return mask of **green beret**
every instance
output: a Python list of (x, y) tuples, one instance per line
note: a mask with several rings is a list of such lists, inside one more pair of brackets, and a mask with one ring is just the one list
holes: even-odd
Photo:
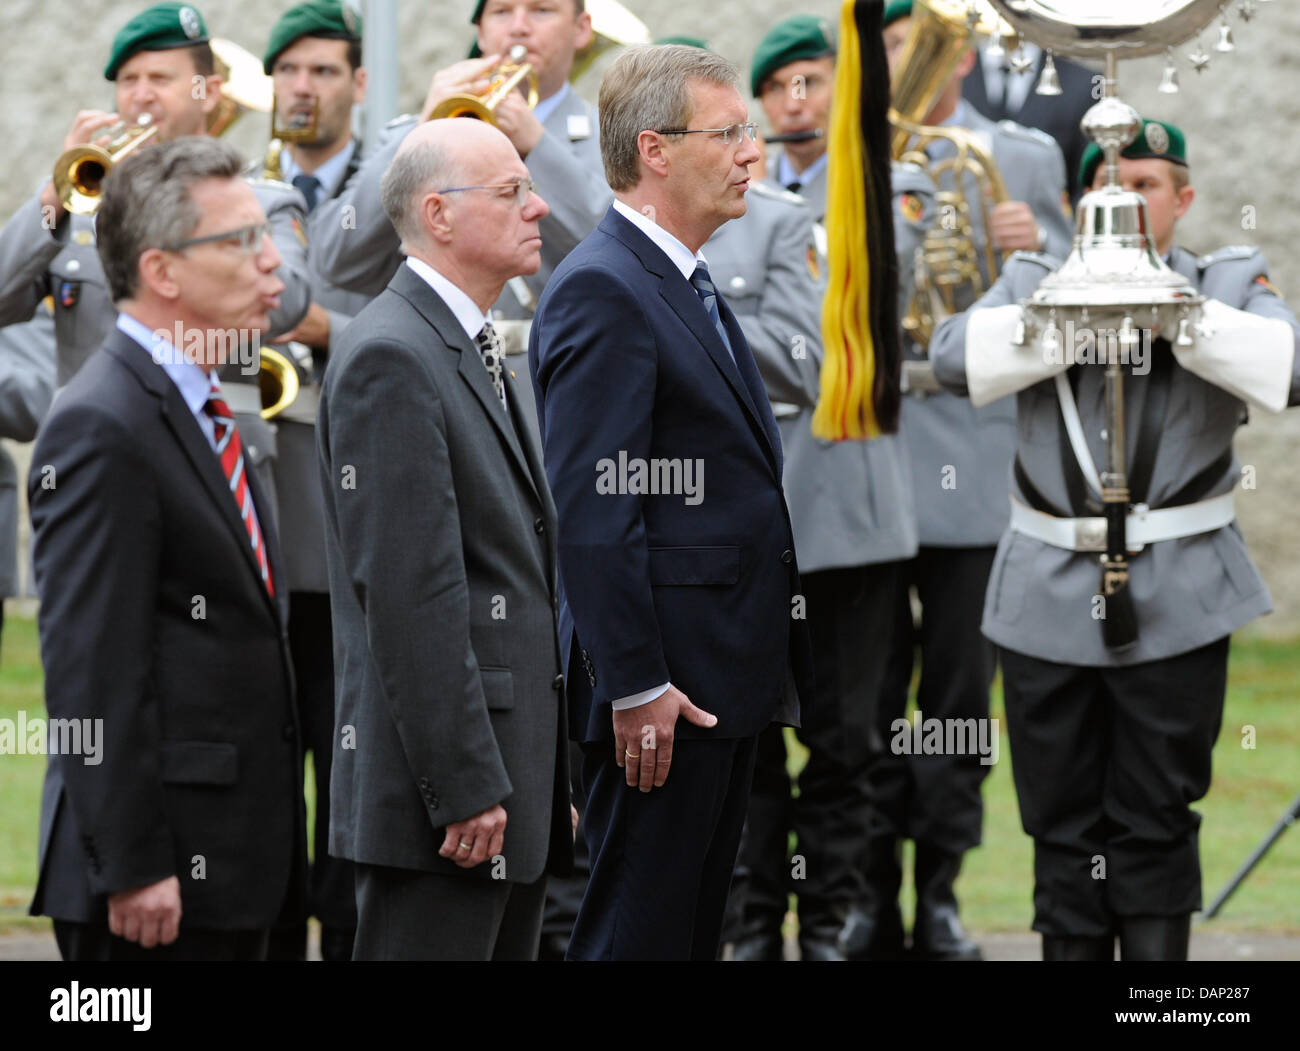
[(751, 74), (751, 91), (756, 98), (760, 95), (762, 84), (771, 73), (795, 61), (835, 55), (836, 48), (831, 28), (827, 20), (807, 15), (795, 15), (779, 23), (763, 37), (755, 50)]
[(275, 61), (284, 50), (303, 37), (315, 37), (348, 41), (361, 41), (362, 19), (350, 6), (337, 0), (308, 0), (289, 9), (277, 22), (271, 32), (264, 58), (264, 72), (270, 76)]
[(106, 80), (114, 81), (121, 66), (139, 52), (173, 49), (203, 43), (209, 40), (207, 28), (202, 16), (193, 5), (170, 2), (155, 4), (129, 21), (115, 37), (104, 73)]
[(654, 40), (655, 45), (677, 45), (694, 47), (706, 50), (710, 50), (709, 45), (706, 41), (700, 38), (686, 35), (671, 35)]
[(889, 0), (884, 11), (882, 21), (882, 29), (905, 17), (910, 17), (913, 12), (913, 0)]
[[(1165, 122), (1144, 120), (1142, 129), (1133, 143), (1121, 151), (1121, 156), (1130, 159), (1163, 159), (1182, 166), (1188, 167), (1185, 135), (1178, 127)], [(1085, 191), (1090, 187), (1097, 168), (1104, 158), (1103, 152), (1097, 144), (1090, 143), (1082, 157), (1078, 174), (1080, 185)]]

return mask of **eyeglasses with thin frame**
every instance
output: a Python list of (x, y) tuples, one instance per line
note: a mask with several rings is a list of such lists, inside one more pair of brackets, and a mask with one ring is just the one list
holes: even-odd
[(504, 183), (473, 186), (454, 187), (436, 191), (443, 194), (476, 190), (496, 190), (513, 189), (516, 204), (522, 209), (525, 205), (530, 194), (537, 192), (537, 184), (531, 179), (524, 180), (514, 180)]
[(269, 232), (269, 222), (261, 222), (244, 226), (230, 231), (184, 240), (168, 247), (168, 250), (179, 252), (198, 245), (209, 243), (229, 242), (238, 246), (241, 251), (247, 254), (257, 254)]
[(743, 137), (747, 137), (751, 142), (756, 141), (758, 124), (754, 122), (732, 124), (724, 128), (702, 129), (660, 129), (655, 133), (667, 135), (691, 134), (696, 133), (719, 134), (724, 145), (741, 144)]

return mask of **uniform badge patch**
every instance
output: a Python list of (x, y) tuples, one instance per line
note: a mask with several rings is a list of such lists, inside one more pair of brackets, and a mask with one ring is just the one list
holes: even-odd
[(292, 223), (294, 232), (297, 237), (303, 246), (307, 248), (308, 242), (307, 237), (299, 219), (293, 218)]
[(178, 16), (182, 30), (188, 39), (197, 39), (201, 34), (201, 24), (197, 12), (191, 6), (182, 6), (178, 12)]
[(1163, 155), (1170, 149), (1170, 139), (1167, 131), (1162, 125), (1153, 122), (1147, 125), (1145, 132), (1145, 137), (1148, 148), (1155, 154)]
[(1281, 298), (1281, 294), (1265, 275), (1261, 275), (1255, 279), (1255, 283), (1262, 286), (1275, 296)]
[(912, 224), (920, 221), (923, 215), (924, 207), (919, 197), (912, 194), (903, 194), (900, 198), (900, 209), (905, 219)]
[(58, 299), (62, 307), (69, 309), (74, 308), (79, 299), (80, 286), (80, 282), (66, 281), (60, 282)]

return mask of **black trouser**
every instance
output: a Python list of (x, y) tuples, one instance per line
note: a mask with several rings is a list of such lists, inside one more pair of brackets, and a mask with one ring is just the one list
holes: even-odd
[(54, 933), (63, 960), (67, 962), (104, 962), (137, 961), (171, 962), (184, 961), (257, 961), (266, 958), (268, 930), (230, 931), (185, 928), (183, 919), (177, 939), (169, 945), (148, 949), (110, 933), (107, 922), (89, 923), (75, 922), (55, 919)]
[(1083, 667), (1051, 663), (1005, 649), (1000, 650), (1015, 782), (1023, 827), (1035, 841), (1035, 929), (1045, 935), (1100, 937), (1114, 932), (1115, 917), (1185, 915), (1201, 907), (1200, 874), (1197, 840), (1200, 817), (1189, 805), (1205, 795), (1211, 780), (1211, 752), (1222, 722), (1230, 639), (1226, 638), (1175, 657), (1123, 667)]
[(583, 745), (582, 781), (588, 797), (586, 823), (592, 871), (570, 943), (567, 958), (585, 960), (715, 960), (718, 951), (724, 911), (747, 806), (754, 764), (756, 737), (737, 739), (675, 739), (671, 769), (664, 785), (645, 793), (627, 784), (625, 770), (616, 764), (612, 739)]
[[(833, 905), (854, 903), (862, 894), (861, 856), (870, 809), (868, 774), (872, 759), (872, 726), (893, 630), (893, 598), (900, 562), (805, 573), (801, 579), (813, 652), (815, 694), (803, 703), (798, 738), (809, 750), (808, 761), (798, 778), (798, 796), (792, 796), (782, 727), (771, 726), (760, 735), (751, 799), (733, 893), (746, 923), (762, 915), (778, 926), (785, 913), (788, 893), (798, 894), (800, 915), (806, 918)], [(795, 831), (798, 867), (789, 858), (788, 833)]]
[(329, 596), (323, 593), (291, 592), (290, 601), (289, 638), (297, 685), (297, 703), (306, 751), (310, 752), (314, 770), (316, 805), (313, 838), (314, 849), (308, 884), (309, 911), (325, 926), (346, 929), (357, 925), (353, 868), (352, 862), (331, 857), (328, 852), (330, 777), (335, 742), (332, 631)]
[[(916, 704), (924, 719), (986, 720), (989, 715), (989, 692), (996, 667), (995, 650), (980, 632), (984, 596), (996, 548), (921, 548), (916, 558), (903, 564), (894, 595), (895, 630), (886, 680), (881, 692), (877, 725), (882, 750), (871, 767), (872, 835), (913, 839), (949, 854), (960, 854), (980, 843), (983, 811), (980, 787), (990, 768), (974, 748), (962, 754), (895, 754), (890, 748), (894, 721), (906, 716), (916, 645), (921, 648), (921, 672)], [(908, 588), (915, 586), (923, 612), (919, 629), (914, 627)]]

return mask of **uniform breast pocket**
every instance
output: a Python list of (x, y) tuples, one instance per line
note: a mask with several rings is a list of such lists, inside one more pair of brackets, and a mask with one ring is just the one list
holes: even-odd
[(761, 279), (747, 274), (737, 273), (720, 283), (719, 290), (736, 315), (756, 315), (759, 311), (761, 292)]
[(699, 547), (662, 547), (649, 549), (649, 577), (652, 586), (722, 586), (737, 584), (740, 574), (740, 548), (735, 546), (703, 546)]

